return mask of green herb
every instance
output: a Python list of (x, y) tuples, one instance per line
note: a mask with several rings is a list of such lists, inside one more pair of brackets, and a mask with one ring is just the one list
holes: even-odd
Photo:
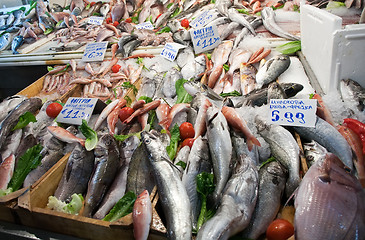
[(299, 6), (294, 4), (293, 7), (293, 11), (298, 12), (300, 12), (300, 7)]
[(47, 207), (53, 210), (70, 214), (74, 214), (75, 215), (79, 214), (80, 211), (83, 205), (84, 198), (83, 198), (82, 194), (78, 194), (74, 193), (71, 197), (72, 198), (70, 202), (71, 203), (66, 204), (66, 203), (60, 200), (53, 196), (49, 196), (48, 200)]
[(21, 7), (18, 9), (16, 9), (6, 13), (8, 15), (9, 15), (14, 12), (20, 10), (24, 12), (26, 9), (25, 7)]
[(117, 98), (117, 86), (116, 88), (112, 88), (113, 93), (115, 98)]
[(344, 2), (333, 1), (329, 1), (326, 7), (326, 10), (329, 10), (342, 7), (346, 6)]
[(85, 8), (86, 10), (90, 9), (91, 5), (91, 3), (89, 3)]
[(53, 30), (53, 28), (47, 28), (45, 32), (44, 31), (44, 35), (46, 35), (50, 34)]
[(60, 25), (65, 21), (61, 20), (58, 22), (57, 21), (56, 28), (59, 27), (60, 27)]
[(214, 175), (206, 172), (202, 172), (196, 176), (197, 186), (197, 191), (199, 194), (201, 201), (201, 209), (197, 224), (197, 230), (198, 232), (202, 225), (214, 215), (214, 211), (212, 210), (208, 210), (207, 207), (207, 196), (213, 192), (215, 188), (214, 179)]
[(170, 3), (167, 5), (167, 9), (169, 9), (173, 4), (174, 3)]
[(153, 101), (153, 99), (149, 97), (145, 96), (141, 96), (141, 98), (140, 96), (138, 100), (143, 100), (146, 102), (144, 103), (149, 103)]
[(122, 142), (130, 137), (135, 136), (139, 139), (141, 139), (141, 133), (144, 129), (143, 130), (135, 133), (130, 133), (126, 135), (114, 135), (114, 138), (117, 140)]
[(193, 97), (189, 94), (187, 92), (184, 87), (184, 83), (189, 81), (184, 79), (180, 79), (178, 80), (177, 80), (175, 85), (177, 96), (176, 104), (181, 103), (190, 103), (192, 101)]
[(137, 197), (136, 196), (133, 192), (129, 191), (120, 199), (110, 211), (103, 219), (105, 221), (113, 222), (127, 215), (133, 211), (133, 206), (135, 201)]
[(25, 16), (30, 15), (28, 14), (32, 11), (31, 10), (35, 8), (37, 4), (37, 1), (32, 1), (30, 5), (30, 7), (28, 11), (26, 13), (25, 11)]
[(314, 99), (312, 98), (316, 95), (313, 93), (312, 93), (310, 94), (309, 95), (309, 99)]
[(64, 10), (69, 10), (70, 9), (70, 5), (69, 5), (65, 7)]
[(226, 71), (230, 70), (229, 69), (229, 65), (225, 64), (223, 64), (223, 69)]
[(127, 101), (127, 105), (130, 105), (132, 103), (132, 99), (128, 96), (126, 96), (123, 98)]
[(211, 3), (214, 4), (215, 4), (216, 1), (215, 0), (211, 0)]
[(113, 100), (109, 99), (105, 102), (107, 105), (111, 103), (112, 101)]
[(234, 90), (234, 91), (227, 93), (222, 93), (219, 95), (223, 97), (236, 96), (241, 96), (243, 95), (238, 92), (239, 91)]
[(149, 114), (147, 122), (150, 126), (152, 130), (153, 128), (153, 126), (156, 119), (157, 119), (157, 115), (155, 110), (150, 110), (148, 114)]
[(211, 60), (211, 58), (212, 54), (208, 54), (208, 52), (206, 55), (209, 60)]
[(95, 12), (91, 15), (96, 16), (101, 16), (101, 14), (97, 12)]
[(171, 31), (170, 27), (166, 26), (165, 27), (161, 29), (157, 32), (156, 33), (156, 34), (160, 34), (166, 32), (170, 32)]
[(12, 188), (9, 188), (5, 189), (0, 189), (0, 197), (3, 196), (5, 196), (13, 192), (13, 189)]
[(271, 6), (271, 7), (273, 10), (280, 9), (284, 7), (284, 4), (281, 5), (277, 7)]
[(256, 13), (257, 16), (261, 16), (261, 12), (262, 11)]
[(170, 145), (166, 147), (167, 152), (169, 157), (170, 157), (170, 160), (173, 160), (175, 157), (177, 152), (178, 144), (180, 140), (180, 132), (179, 127), (176, 123), (170, 132), (171, 133), (170, 144)]
[(26, 177), (29, 173), (32, 170), (39, 166), (41, 162), (42, 158), (41, 154), (40, 153), (43, 148), (40, 144), (38, 144), (28, 149), (19, 159), (17, 163), (17, 165), (12, 177), (8, 185), (8, 188), (12, 188), (16, 192), (22, 185)]
[(135, 96), (138, 92), (138, 89), (129, 81), (126, 82), (123, 82), (122, 85), (122, 87), (128, 89), (132, 89)]
[(271, 161), (276, 161), (276, 160), (273, 156), (271, 157), (261, 164), (259, 168), (260, 169), (265, 165), (268, 163), (273, 162)]
[(29, 112), (25, 112), (24, 114), (20, 116), (18, 122), (14, 128), (12, 129), (13, 131), (17, 129), (21, 129), (25, 127), (31, 122), (37, 122), (36, 118), (33, 114)]
[(144, 59), (140, 57), (138, 57), (136, 61), (136, 63), (140, 65), (144, 63), (143, 62)]
[(283, 54), (293, 54), (298, 51), (301, 50), (301, 41), (292, 41), (285, 44), (281, 45), (277, 47), (276, 46), (276, 50)]
[(180, 14), (182, 10), (183, 9), (181, 9), (178, 7), (177, 7), (174, 12), (170, 17), (172, 18)]
[(97, 133), (91, 128), (88, 126), (86, 120), (82, 119), (82, 123), (79, 127), (79, 131), (86, 137), (85, 146), (86, 150), (89, 151), (93, 150), (96, 146), (98, 141)]
[(237, 9), (238, 12), (244, 14), (249, 14), (249, 11), (246, 9)]
[(180, 166), (185, 170), (187, 164), (185, 162), (181, 161), (179, 161), (179, 162), (175, 164), (178, 166)]
[(139, 24), (139, 15), (141, 11), (142, 10), (138, 11), (136, 15), (131, 17), (132, 23)]

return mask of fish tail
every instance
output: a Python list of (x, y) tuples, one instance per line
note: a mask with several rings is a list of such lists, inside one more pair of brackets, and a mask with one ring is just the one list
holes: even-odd
[(260, 142), (257, 140), (257, 138), (252, 135), (252, 136), (248, 138), (247, 143), (247, 145), (250, 152), (253, 148), (253, 145), (261, 146)]

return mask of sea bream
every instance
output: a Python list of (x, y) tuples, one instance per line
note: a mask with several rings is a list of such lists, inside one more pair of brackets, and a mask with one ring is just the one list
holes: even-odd
[(278, 55), (270, 59), (260, 68), (256, 74), (256, 89), (260, 89), (263, 85), (268, 84), (276, 80), (281, 74), (287, 70), (290, 64), (290, 60), (289, 56), (285, 55)]

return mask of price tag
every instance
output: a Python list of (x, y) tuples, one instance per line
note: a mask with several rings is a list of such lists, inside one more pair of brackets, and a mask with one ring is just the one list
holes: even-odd
[(163, 49), (160, 54), (162, 56), (167, 59), (171, 61), (174, 61), (178, 53), (179, 49), (183, 48), (187, 47), (186, 46), (176, 43), (166, 43)]
[(82, 61), (86, 62), (99, 61), (103, 61), (107, 47), (108, 42), (106, 41), (102, 42), (98, 42), (88, 43), (84, 52), (82, 59)]
[(190, 23), (190, 26), (194, 28), (205, 26), (207, 24), (208, 24), (213, 17), (214, 15), (214, 11), (205, 11), (201, 14)]
[(88, 23), (89, 24), (98, 25), (102, 25), (103, 21), (104, 21), (104, 17), (91, 16), (90, 18), (89, 16)]
[(218, 46), (221, 42), (218, 32), (217, 27), (214, 25), (211, 26), (201, 28), (193, 29), (191, 29), (190, 32), (194, 47), (195, 54), (196, 54), (207, 51), (213, 49)]
[(70, 97), (67, 101), (65, 105), (63, 107), (60, 113), (57, 117), (57, 122), (59, 122), (77, 125), (81, 125), (82, 123), (82, 119), (84, 119), (88, 122), (91, 116), (98, 99), (96, 98), (84, 98)]
[(269, 122), (273, 124), (309, 127), (314, 127), (316, 121), (317, 99), (270, 99), (270, 109)]
[(151, 22), (148, 21), (137, 25), (136, 26), (137, 29), (146, 29), (153, 30), (154, 28), (154, 27)]

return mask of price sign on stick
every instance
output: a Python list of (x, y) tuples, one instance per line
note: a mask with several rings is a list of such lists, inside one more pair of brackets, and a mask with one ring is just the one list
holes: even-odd
[(102, 42), (87, 43), (82, 59), (82, 61), (86, 62), (99, 61), (103, 61), (107, 47), (108, 42), (106, 41)]
[(271, 99), (270, 101), (269, 122), (273, 124), (294, 126), (313, 127), (315, 126), (316, 119), (317, 101), (316, 99)]
[(160, 54), (162, 56), (167, 59), (171, 61), (174, 61), (178, 53), (179, 49), (183, 48), (187, 47), (186, 46), (176, 43), (166, 43), (163, 49)]
[(137, 25), (136, 26), (137, 29), (146, 29), (153, 30), (154, 28), (154, 27), (151, 22), (148, 21)]
[(56, 120), (59, 122), (77, 125), (81, 125), (82, 123), (82, 119), (84, 119), (88, 122), (91, 116), (98, 99), (96, 98), (84, 98), (70, 97), (65, 104), (62, 109)]
[(218, 33), (217, 27), (214, 25), (206, 27), (201, 28), (193, 29), (191, 29), (190, 32), (194, 47), (195, 54), (196, 54), (207, 51), (213, 49), (218, 46), (221, 42), (221, 40)]
[(104, 17), (91, 16), (90, 18), (89, 16), (88, 23), (89, 24), (98, 25), (102, 25), (103, 21), (104, 21)]

